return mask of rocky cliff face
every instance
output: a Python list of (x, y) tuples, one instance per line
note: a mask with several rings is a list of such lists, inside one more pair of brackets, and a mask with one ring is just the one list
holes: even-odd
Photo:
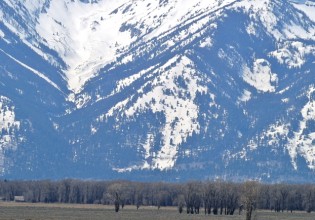
[(53, 0), (21, 1), (5, 0), (0, 3), (0, 145), (0, 164), (2, 176), (13, 178), (60, 178), (67, 177), (90, 178), (126, 178), (148, 180), (156, 179), (171, 180), (218, 178), (234, 179), (255, 178), (267, 181), (312, 181), (315, 165), (314, 141), (315, 137), (314, 63), (315, 47), (315, 7), (312, 1), (307, 2), (232, 0), (213, 1), (209, 2), (197, 0), (167, 1), (148, 0), (130, 1), (65, 1)]

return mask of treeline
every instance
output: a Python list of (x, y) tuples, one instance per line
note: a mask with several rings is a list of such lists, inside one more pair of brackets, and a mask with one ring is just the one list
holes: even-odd
[(119, 209), (127, 205), (134, 205), (137, 209), (141, 206), (155, 206), (159, 208), (162, 206), (177, 206), (180, 212), (195, 214), (201, 213), (208, 214), (232, 215), (244, 210), (248, 213), (255, 209), (268, 209), (272, 211), (281, 212), (288, 211), (292, 212), (297, 210), (311, 212), (315, 210), (315, 185), (307, 184), (265, 184), (254, 182), (235, 183), (220, 181), (192, 182), (182, 183), (149, 183), (122, 181), (84, 181), (80, 180), (66, 179), (67, 180), (55, 181), (46, 180), (40, 181), (10, 181), (4, 180), (0, 181), (0, 196), (2, 200), (9, 201), (13, 201), (16, 196), (22, 196), (26, 202), (37, 203), (64, 203), (97, 204), (112, 205)]

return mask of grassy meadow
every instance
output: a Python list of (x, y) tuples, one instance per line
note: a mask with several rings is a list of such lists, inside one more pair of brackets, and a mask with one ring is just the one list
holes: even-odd
[[(144, 219), (155, 220), (153, 219), (185, 220), (198, 219), (221, 220), (226, 219), (237, 220), (241, 220), (245, 219), (245, 216), (236, 214), (232, 216), (218, 215), (219, 216), (209, 215), (205, 215), (202, 213), (198, 215), (188, 215), (185, 213), (179, 214), (176, 207), (161, 207), (158, 211), (157, 207), (140, 207), (138, 211), (135, 206), (127, 206), (122, 210), (117, 213), (114, 212), (114, 206), (92, 205), (83, 205), (61, 204), (25, 203), (3, 202), (0, 205), (0, 220), (59, 220), (63, 219), (70, 220), (87, 220), (122, 219), (128, 219), (133, 220)], [(315, 219), (315, 213), (297, 212), (292, 213), (286, 212), (282, 213), (278, 213), (262, 210), (255, 212), (252, 219), (257, 220), (301, 220), (299, 219), (311, 220)]]

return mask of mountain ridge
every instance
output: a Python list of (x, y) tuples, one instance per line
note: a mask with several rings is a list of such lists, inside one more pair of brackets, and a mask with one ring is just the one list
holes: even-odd
[[(314, 170), (314, 107), (313, 94), (315, 90), (312, 74), (314, 67), (315, 43), (315, 23), (310, 12), (315, 11), (311, 3), (294, 3), (286, 1), (215, 1), (211, 2), (193, 1), (107, 1), (39, 1), (34, 4), (6, 0), (1, 3), (0, 39), (1, 75), (0, 93), (5, 103), (14, 103), (18, 106), (10, 110), (10, 104), (2, 108), (3, 115), (12, 115), (0, 118), (1, 139), (20, 137), (20, 142), (8, 141), (0, 148), (2, 176), (20, 177), (24, 171), (23, 177), (76, 177), (99, 178), (119, 176), (144, 179), (156, 173), (167, 179), (175, 175), (179, 179), (185, 179), (192, 175), (198, 178), (257, 178), (266, 181), (276, 181), (290, 179), (300, 181), (311, 181)], [(69, 166), (67, 171), (59, 172), (57, 167)], [(12, 125), (12, 132), (8, 135), (8, 120)], [(179, 6), (186, 7), (178, 11)]]

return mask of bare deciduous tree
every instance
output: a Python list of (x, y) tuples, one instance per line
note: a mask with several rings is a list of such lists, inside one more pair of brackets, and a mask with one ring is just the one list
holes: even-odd
[(257, 197), (258, 195), (258, 183), (255, 181), (248, 181), (243, 184), (242, 197), (242, 202), (244, 206), (246, 216), (246, 220), (251, 220), (253, 211), (255, 209)]

